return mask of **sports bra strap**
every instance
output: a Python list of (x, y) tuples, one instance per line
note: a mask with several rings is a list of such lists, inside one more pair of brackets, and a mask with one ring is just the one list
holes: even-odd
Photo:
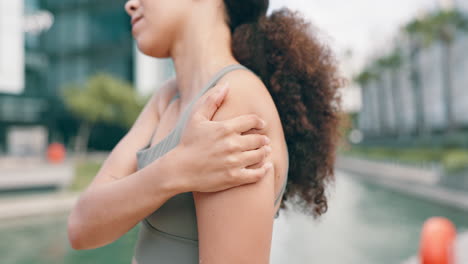
[(276, 206), (282, 196), (283, 195), (287, 185), (287, 175), (285, 179), (282, 187), (281, 190), (275, 199), (274, 205)]
[[(240, 64), (233, 64), (224, 67), (213, 76), (210, 80), (198, 93), (192, 100), (184, 110), (176, 125), (175, 131), (177, 132), (178, 136), (180, 139), (180, 134), (183, 129), (184, 131), (185, 124), (188, 118), (191, 111), (190, 111), (194, 104), (206, 91), (212, 87), (226, 74), (231, 71), (238, 69), (243, 69), (248, 70), (256, 74), (246, 67)], [(284, 193), (287, 185), (287, 180), (287, 174), (280, 192), (276, 195), (274, 203), (275, 207), (277, 205)], [(177, 92), (170, 102), (174, 101), (178, 97), (180, 97), (179, 93)], [(289, 169), (289, 157), (288, 159), (288, 171)], [(279, 214), (277, 212), (276, 216)]]
[(183, 126), (181, 130), (185, 129), (185, 124), (188, 118), (191, 111), (190, 111), (194, 104), (206, 91), (212, 87), (226, 74), (231, 71), (238, 69), (244, 69), (250, 71), (250, 69), (249, 69), (244, 66), (240, 64), (234, 64), (226, 66), (216, 73), (214, 77), (210, 80), (188, 105), (182, 114), (181, 119), (180, 117), (180, 122)]
[[(215, 74), (215, 75), (207, 84), (197, 95), (190, 103), (187, 108), (186, 111), (185, 109), (181, 118), (182, 125), (185, 126), (185, 123), (189, 115), (190, 111), (190, 110), (193, 105), (206, 91), (212, 87), (226, 74), (231, 71), (238, 69), (243, 69), (248, 70), (255, 74), (255, 73), (246, 67), (240, 64), (233, 64), (225, 67)], [(282, 196), (285, 191), (287, 184), (287, 174), (280, 192), (276, 195), (274, 205), (276, 206), (279, 201), (280, 201)], [(289, 166), (289, 158), (288, 160), (288, 168)], [(184, 129), (183, 127), (182, 129), (178, 131), (180, 131)]]
[[(238, 69), (243, 69), (248, 70), (254, 73), (254, 72), (244, 66), (240, 64), (233, 64), (226, 66), (217, 72), (209, 81), (198, 93), (194, 98), (183, 111), (173, 130), (174, 130), (179, 138), (181, 131), (185, 128), (185, 124), (190, 114), (190, 110), (194, 104), (207, 90), (213, 86), (226, 74), (231, 71)], [(149, 148), (151, 144), (151, 140), (154, 136), (156, 129), (154, 129), (151, 137), (149, 142), (145, 148)], [(177, 91), (174, 97), (170, 100), (169, 104), (177, 98), (181, 96)], [(184, 126), (181, 129), (180, 126)]]

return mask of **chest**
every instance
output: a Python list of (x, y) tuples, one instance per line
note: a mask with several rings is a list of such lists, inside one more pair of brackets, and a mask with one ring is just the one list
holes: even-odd
[(166, 109), (160, 114), (160, 120), (158, 125), (155, 129), (153, 136), (150, 140), (150, 149), (165, 139), (174, 132), (176, 126), (181, 117), (181, 114), (179, 104), (180, 99), (176, 99), (168, 105)]
[[(182, 238), (186, 240), (197, 241), (198, 237), (196, 219), (196, 214), (193, 196), (191, 192), (177, 194), (168, 200), (158, 209), (145, 218), (146, 224), (148, 227), (147, 231), (158, 237), (162, 235), (176, 239)], [(181, 117), (178, 110), (178, 102), (174, 101), (161, 116), (160, 122), (154, 133), (150, 146), (144, 151), (139, 153), (140, 168), (147, 165), (164, 154), (177, 145), (180, 138), (180, 133), (181, 129), (179, 121)]]

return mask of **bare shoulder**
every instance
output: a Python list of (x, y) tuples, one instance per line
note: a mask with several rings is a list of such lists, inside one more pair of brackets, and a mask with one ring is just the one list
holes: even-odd
[(240, 103), (240, 106), (246, 107), (255, 112), (263, 115), (267, 118), (275, 119), (278, 115), (276, 107), (268, 89), (259, 77), (253, 72), (245, 70), (237, 70), (229, 73), (221, 80), (228, 81), (230, 85), (229, 93), (227, 99), (231, 100), (235, 103)]
[(246, 114), (256, 114), (267, 122), (267, 126), (261, 130), (248, 131), (247, 133), (261, 133), (270, 137), (272, 152), (266, 158), (266, 162), (273, 162), (273, 168), (268, 171), (262, 179), (253, 184), (246, 184), (219, 192), (209, 193), (194, 193), (199, 241), (199, 256), (203, 263), (221, 263), (227, 259), (232, 263), (267, 263), (269, 258), (275, 208), (273, 202), (284, 177), (287, 161), (284, 136), (279, 116), (272, 98), (267, 88), (255, 74), (244, 70), (236, 70), (225, 75), (220, 82), (229, 82), (229, 90), (223, 102), (214, 115), (213, 120), (218, 121), (226, 120)]
[(252, 72), (244, 70), (236, 70), (238, 71), (233, 71), (225, 75), (220, 81), (222, 82), (229, 81), (229, 91), (221, 107), (229, 108), (229, 111), (237, 114), (249, 112), (259, 114), (264, 118), (269, 119), (265, 121), (273, 121), (273, 123), (280, 120), (275, 120), (277, 113), (273, 100), (267, 88), (261, 80)]
[(272, 157), (275, 169), (276, 178), (281, 176), (280, 174), (286, 172), (288, 164), (287, 159), (287, 149), (281, 120), (275, 104), (268, 89), (259, 77), (252, 72), (244, 70), (237, 70), (226, 74), (220, 82), (229, 81), (229, 91), (223, 103), (220, 108), (216, 113), (213, 119), (219, 118), (223, 120), (235, 117), (240, 115), (253, 113), (258, 115), (267, 122), (267, 126), (264, 131), (266, 135), (270, 137), (272, 149)]

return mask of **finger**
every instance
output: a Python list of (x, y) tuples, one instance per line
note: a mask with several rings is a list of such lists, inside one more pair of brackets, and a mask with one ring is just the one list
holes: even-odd
[(266, 176), (269, 171), (270, 170), (271, 170), (273, 166), (271, 162), (267, 162), (261, 167), (253, 169), (248, 169), (244, 168), (240, 169), (240, 178), (242, 179), (242, 183), (245, 184), (252, 183), (256, 182)]
[(262, 134), (263, 130), (264, 129), (262, 129), (253, 128), (245, 132), (241, 133), (241, 135), (254, 134)]
[(239, 158), (242, 167), (247, 167), (263, 161), (271, 152), (272, 151), (270, 145), (266, 145), (261, 148), (254, 150), (246, 151), (239, 154)]
[(207, 120), (211, 120), (220, 106), (222, 105), (226, 96), (229, 86), (227, 81), (224, 85), (218, 85), (213, 88), (207, 93), (203, 96), (205, 100), (199, 100), (195, 108), (194, 112), (197, 112), (203, 119)]
[(239, 143), (240, 147), (240, 151), (245, 151), (254, 150), (259, 148), (270, 143), (270, 140), (268, 136), (259, 134), (247, 134), (245, 135), (239, 135), (238, 138)]
[(266, 123), (265, 121), (261, 119), (258, 115), (254, 114), (245, 114), (247, 115), (243, 115), (227, 120), (226, 120), (222, 122), (227, 126), (230, 131), (234, 131), (238, 133), (242, 133), (248, 131), (252, 129), (262, 129), (265, 127)]

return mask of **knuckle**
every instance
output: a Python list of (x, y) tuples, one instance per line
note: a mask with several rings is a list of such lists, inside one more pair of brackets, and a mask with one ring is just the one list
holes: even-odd
[(232, 180), (233, 181), (237, 178), (237, 174), (234, 169), (229, 169), (227, 172), (227, 174), (228, 178)]
[(260, 146), (265, 144), (266, 140), (266, 136), (258, 135), (257, 138), (257, 143), (256, 141), (257, 145), (258, 145)]
[(263, 160), (267, 155), (267, 150), (266, 152), (265, 148), (260, 149), (256, 154), (258, 155), (256, 155), (259, 160)]
[(260, 126), (263, 122), (263, 121), (258, 115), (254, 114), (253, 113), (252, 117), (256, 123), (256, 124)]
[(241, 151), (241, 145), (238, 143), (240, 142), (234, 141), (230, 144), (232, 144), (232, 151), (238, 152), (236, 151)]
[(221, 124), (218, 128), (218, 132), (223, 135), (229, 134), (228, 133), (229, 129), (227, 124), (223, 123), (221, 123)]
[(226, 157), (226, 163), (227, 163), (229, 167), (234, 167), (238, 165), (239, 164), (239, 160), (234, 156), (230, 155)]
[(224, 140), (224, 143), (222, 144), (223, 152), (230, 152), (230, 145), (231, 147), (230, 142), (229, 140)]
[(232, 152), (236, 152), (238, 150), (239, 146), (237, 143), (231, 140), (228, 140), (226, 144), (226, 147), (227, 151)]
[(265, 170), (266, 169), (262, 168), (257, 171), (259, 172), (255, 174), (255, 178), (256, 180), (260, 180), (265, 174)]
[(267, 156), (272, 152), (272, 148), (268, 145), (266, 145), (263, 147), (265, 154), (265, 156)]
[(256, 171), (253, 175), (253, 177), (252, 175), (253, 180), (257, 181), (261, 179), (264, 175), (265, 173), (265, 169), (263, 168), (261, 168), (257, 170)]
[(265, 146), (264, 148), (263, 146), (263, 152), (264, 156), (268, 156), (269, 152), (270, 154), (269, 146)]
[(252, 121), (257, 123), (261, 122), (261, 120), (258, 115), (254, 114), (249, 114), (249, 116), (248, 116)]

